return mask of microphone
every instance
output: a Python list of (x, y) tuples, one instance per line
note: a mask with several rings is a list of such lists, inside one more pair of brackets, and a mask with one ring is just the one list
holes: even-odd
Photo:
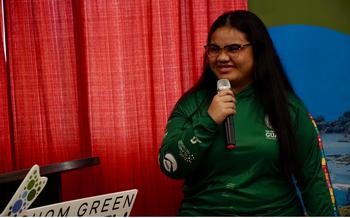
[[(235, 135), (233, 119), (233, 115), (230, 115), (226, 117), (224, 122), (225, 128), (225, 136), (226, 148), (228, 149), (232, 149), (236, 147)], [(226, 89), (230, 89), (231, 87), (229, 80), (225, 79), (221, 79), (217, 81), (217, 91), (221, 91)]]

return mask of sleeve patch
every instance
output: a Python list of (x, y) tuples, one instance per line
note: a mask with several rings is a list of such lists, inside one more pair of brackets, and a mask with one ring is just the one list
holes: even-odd
[(170, 173), (174, 173), (177, 169), (177, 162), (175, 158), (171, 153), (166, 153), (168, 154), (165, 154), (163, 161), (163, 165), (166, 171)]

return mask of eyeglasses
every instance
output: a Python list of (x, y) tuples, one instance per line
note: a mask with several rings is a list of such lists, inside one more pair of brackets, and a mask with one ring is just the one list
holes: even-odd
[(216, 57), (220, 54), (223, 49), (227, 55), (237, 55), (239, 51), (245, 47), (251, 46), (253, 44), (249, 43), (240, 45), (242, 44), (233, 44), (227, 45), (222, 48), (215, 44), (209, 44), (204, 46), (206, 53), (209, 57)]

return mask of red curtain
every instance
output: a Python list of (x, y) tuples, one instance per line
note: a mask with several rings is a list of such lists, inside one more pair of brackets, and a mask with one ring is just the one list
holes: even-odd
[(176, 101), (199, 77), (202, 67), (203, 47), (210, 24), (222, 12), (234, 9), (248, 9), (246, 0), (227, 1), (181, 0), (84, 0), (5, 0), (5, 17), (7, 45), (7, 69), (2, 55), (1, 57), (0, 99), (5, 107), (1, 107), (1, 153), (8, 154), (4, 160), (2, 156), (0, 169), (2, 172), (30, 167), (35, 163), (40, 165), (70, 160), (90, 156), (99, 156), (101, 161), (100, 165), (82, 170), (65, 173), (63, 183), (63, 198), (67, 200), (135, 188), (139, 190), (132, 214), (138, 216), (175, 215), (181, 199), (181, 181), (170, 180), (160, 173), (157, 156), (167, 119)]
[[(4, 46), (5, 44), (3, 34), (4, 34), (3, 29), (4, 27), (1, 21), (0, 30), (1, 35), (0, 38), (0, 172), (5, 171), (9, 171), (13, 170), (12, 148), (10, 138), (10, 120), (9, 109), (8, 104), (10, 100), (8, 89), (8, 80), (6, 72), (6, 66)], [(3, 19), (3, 12), (1, 9), (0, 14), (0, 18)]]

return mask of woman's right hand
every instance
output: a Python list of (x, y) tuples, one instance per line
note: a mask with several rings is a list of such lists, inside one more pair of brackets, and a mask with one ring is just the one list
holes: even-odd
[(226, 90), (219, 91), (214, 97), (208, 109), (208, 113), (214, 121), (218, 124), (222, 124), (225, 119), (227, 116), (236, 114), (236, 99), (235, 99), (233, 91), (230, 89), (224, 89)]

